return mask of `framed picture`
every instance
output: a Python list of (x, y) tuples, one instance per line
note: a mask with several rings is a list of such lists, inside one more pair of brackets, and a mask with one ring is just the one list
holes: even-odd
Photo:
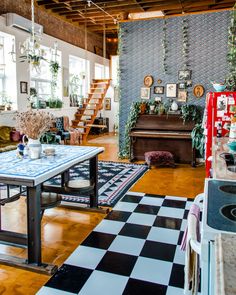
[(178, 73), (178, 79), (181, 80), (190, 80), (191, 78), (191, 71), (189, 70), (180, 70)]
[(177, 100), (181, 102), (186, 102), (187, 100), (187, 91), (181, 90), (179, 91), (178, 92), (178, 96)]
[(105, 110), (111, 110), (111, 98), (105, 98)]
[(149, 99), (150, 97), (150, 88), (144, 87), (142, 87), (141, 90), (141, 99)]
[(69, 69), (65, 67), (62, 68), (63, 82), (63, 95), (64, 97), (68, 97), (69, 95)]
[(185, 82), (181, 82), (180, 84), (179, 82), (179, 89), (185, 89), (186, 87), (186, 83)]
[(118, 102), (119, 100), (119, 88), (118, 87), (114, 87), (114, 102)]
[(162, 86), (154, 86), (154, 94), (163, 94), (164, 92), (164, 87)]
[(177, 84), (173, 83), (170, 83), (166, 84), (166, 97), (173, 98), (175, 98), (177, 95)]
[(187, 88), (188, 87), (192, 87), (192, 80), (187, 80), (186, 83)]
[(23, 81), (20, 81), (20, 93), (26, 93), (27, 95), (28, 91), (28, 83)]
[(148, 75), (144, 77), (144, 85), (147, 87), (151, 87), (154, 81), (153, 77), (150, 75)]

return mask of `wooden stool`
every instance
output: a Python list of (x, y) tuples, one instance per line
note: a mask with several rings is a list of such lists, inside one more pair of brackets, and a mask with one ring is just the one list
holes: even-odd
[(77, 179), (68, 181), (65, 187), (65, 191), (73, 194), (74, 195), (79, 195), (77, 196), (85, 195), (89, 195), (90, 201), (90, 208), (97, 207), (97, 201), (94, 194), (94, 182), (91, 180), (79, 179)]
[(175, 167), (174, 159), (173, 154), (167, 151), (149, 151), (151, 152), (147, 152), (144, 154), (146, 163), (149, 167), (150, 169), (151, 165), (160, 166), (164, 165), (166, 166)]
[(69, 180), (65, 187), (65, 189), (67, 192), (71, 192), (80, 194), (88, 193), (92, 192), (94, 188), (94, 185), (90, 180), (80, 179)]

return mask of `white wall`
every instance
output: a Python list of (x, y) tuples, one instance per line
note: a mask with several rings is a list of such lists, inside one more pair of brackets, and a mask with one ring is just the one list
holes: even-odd
[[(45, 34), (44, 33), (40, 44), (51, 48), (56, 40), (58, 43), (58, 48), (62, 53), (62, 68), (66, 68), (69, 69), (69, 55), (74, 55), (86, 59), (90, 60), (90, 79), (92, 80), (94, 76), (94, 67), (95, 63), (105, 64), (104, 65), (109, 67), (109, 60), (80, 48)], [(20, 94), (20, 81), (24, 81), (28, 82), (28, 92), (30, 85), (30, 76), (28, 64), (26, 63), (16, 62), (17, 86), (17, 103), (19, 111), (25, 111), (29, 105), (29, 101), (28, 100), (29, 94)], [(19, 43), (24, 41), (29, 36), (26, 32), (13, 28), (5, 26), (5, 18), (0, 15), (0, 31), (10, 34), (14, 35), (16, 39), (16, 45), (17, 57), (20, 54), (19, 49)], [(66, 115), (73, 119), (76, 108), (69, 107), (68, 97), (63, 97), (63, 108), (58, 110), (59, 109), (48, 109), (57, 116)], [(110, 131), (113, 131), (113, 127), (115, 122), (115, 118), (114, 114), (118, 105), (117, 103), (114, 103), (114, 94), (113, 87), (110, 87), (109, 92), (107, 96), (111, 97), (112, 104), (111, 111), (103, 111), (105, 116), (109, 117), (110, 121), (109, 126)], [(0, 112), (0, 125), (5, 125), (14, 126), (13, 115), (13, 111), (7, 112)]]

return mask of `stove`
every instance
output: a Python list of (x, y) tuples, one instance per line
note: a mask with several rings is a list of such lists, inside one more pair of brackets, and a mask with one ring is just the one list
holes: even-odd
[(232, 182), (216, 180), (208, 180), (207, 215), (207, 225), (217, 230), (231, 232), (236, 233), (236, 182)]
[(206, 179), (205, 183), (203, 207), (203, 215), (201, 227), (201, 256), (202, 278), (202, 294), (215, 295), (214, 285), (215, 277), (215, 238), (220, 233), (227, 233), (236, 234), (236, 179), (234, 181), (211, 179)]

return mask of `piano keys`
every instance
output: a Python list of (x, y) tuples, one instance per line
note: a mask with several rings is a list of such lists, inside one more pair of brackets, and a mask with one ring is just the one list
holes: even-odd
[(195, 150), (192, 147), (192, 143), (191, 132), (195, 124), (193, 121), (183, 123), (183, 120), (180, 115), (148, 115), (140, 115), (137, 121), (135, 126), (131, 129), (130, 134), (130, 160), (144, 160), (144, 153), (150, 151), (168, 151), (172, 153), (174, 157), (176, 163), (191, 163), (194, 167), (196, 164)]

